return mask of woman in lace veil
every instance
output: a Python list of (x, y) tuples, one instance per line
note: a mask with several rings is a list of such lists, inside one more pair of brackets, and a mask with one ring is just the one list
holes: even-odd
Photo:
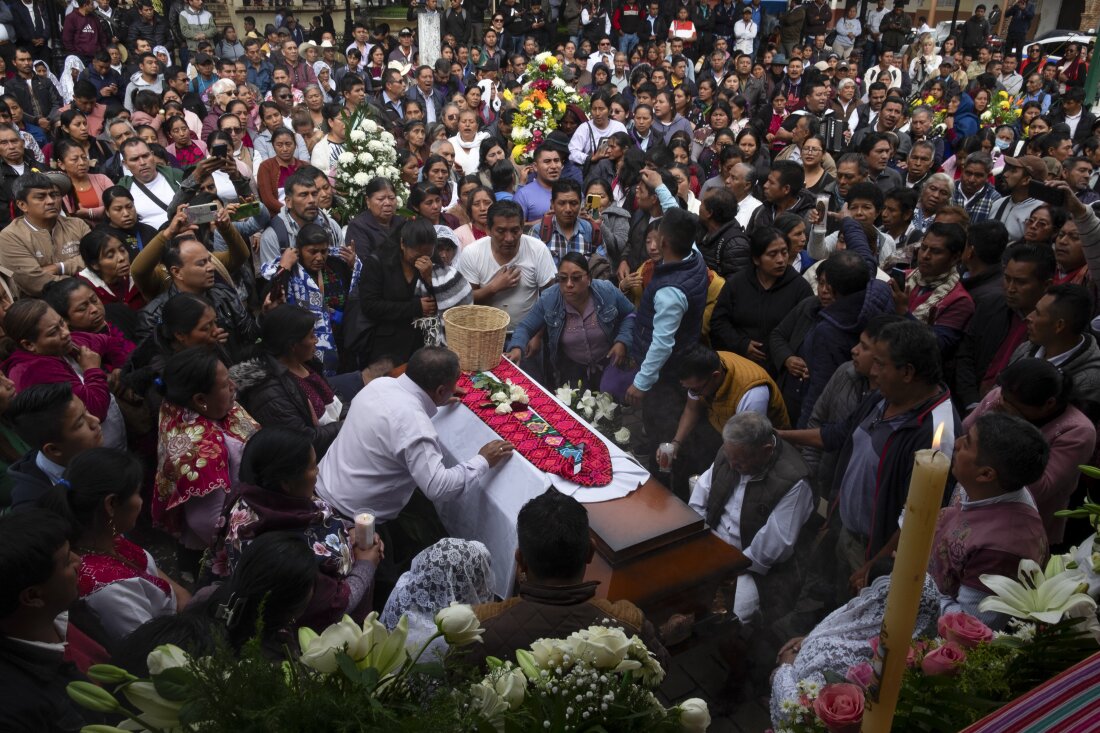
[(59, 92), (65, 104), (71, 104), (73, 100), (74, 89), (74, 85), (79, 76), (84, 71), (85, 66), (79, 57), (75, 55), (68, 55), (65, 60), (63, 70), (57, 81), (60, 85)]
[[(807, 680), (823, 686), (826, 682), (824, 673), (830, 670), (843, 678), (850, 667), (871, 659), (872, 651), (869, 641), (878, 636), (883, 619), (890, 582), (890, 575), (882, 575), (876, 579), (857, 596), (822, 620), (810, 633), (795, 644), (792, 650), (797, 652), (792, 662), (779, 663), (772, 677), (771, 714), (773, 724), (777, 729), (785, 726), (786, 716), (782, 710), (782, 703), (787, 699), (798, 701), (797, 683), (801, 680)], [(939, 614), (938, 592), (930, 575), (926, 575), (914, 630), (914, 638), (934, 633)]]
[[(454, 602), (475, 605), (492, 601), (494, 596), (490, 588), (491, 576), (491, 560), (489, 550), (480, 542), (445, 537), (419, 553), (412, 561), (410, 570), (401, 575), (382, 612), (380, 620), (388, 629), (394, 629), (403, 614), (408, 617), (408, 646), (417, 647), (436, 632), (434, 617), (437, 612)], [(447, 647), (441, 638), (433, 642), (433, 650), (442, 654)]]

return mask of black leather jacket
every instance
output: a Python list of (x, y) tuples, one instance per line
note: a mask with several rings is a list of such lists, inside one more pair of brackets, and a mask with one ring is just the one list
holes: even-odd
[[(248, 356), (249, 349), (257, 341), (259, 333), (257, 321), (248, 311), (235, 290), (222, 283), (217, 283), (204, 294), (215, 310), (218, 325), (230, 334), (225, 348), (234, 363)], [(161, 312), (168, 299), (179, 292), (173, 284), (143, 308), (138, 316), (137, 337), (143, 339), (149, 336), (161, 321)]]

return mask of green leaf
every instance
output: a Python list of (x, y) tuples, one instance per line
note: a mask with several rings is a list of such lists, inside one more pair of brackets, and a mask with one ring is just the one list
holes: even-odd
[(346, 652), (341, 651), (336, 654), (336, 659), (338, 667), (347, 679), (353, 682), (359, 682), (361, 679), (360, 672), (355, 663)]
[(187, 669), (180, 667), (166, 669), (152, 679), (154, 687), (159, 695), (166, 700), (173, 702), (183, 702), (191, 696), (194, 683), (194, 676)]
[(203, 722), (206, 718), (206, 708), (205, 701), (199, 699), (186, 701), (182, 706), (179, 713), (180, 724), (193, 725)]

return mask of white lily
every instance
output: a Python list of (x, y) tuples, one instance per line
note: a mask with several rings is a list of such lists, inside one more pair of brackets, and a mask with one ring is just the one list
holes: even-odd
[[(183, 703), (166, 700), (157, 693), (152, 681), (139, 681), (128, 685), (123, 689), (123, 693), (132, 705), (139, 709), (139, 717), (146, 723), (154, 728), (164, 730), (174, 730), (180, 728), (179, 713)], [(124, 721), (120, 726), (125, 728), (134, 721)]]
[(562, 403), (566, 405), (571, 405), (576, 391), (575, 389), (571, 388), (566, 385), (558, 388), (555, 392), (556, 398)]
[(980, 580), (995, 594), (982, 600), (978, 608), (983, 612), (1001, 613), (1018, 618), (1053, 624), (1061, 620), (1069, 610), (1081, 604), (1095, 608), (1096, 602), (1085, 593), (1080, 592), (1083, 578), (1081, 572), (1075, 570), (1056, 572), (1063, 564), (1060, 557), (1048, 564), (1049, 575), (1033, 560), (1021, 560), (1018, 573), (1018, 581), (999, 575), (981, 575)]
[(364, 631), (346, 614), (340, 621), (327, 627), (320, 636), (307, 627), (299, 628), (299, 641), (302, 653), (299, 659), (302, 664), (324, 674), (332, 674), (337, 670), (336, 653), (358, 643)]
[(364, 620), (360, 636), (348, 646), (348, 653), (359, 669), (374, 667), (382, 678), (399, 669), (405, 662), (407, 658), (406, 644), (408, 631), (407, 617), (402, 616), (394, 630), (390, 631), (379, 621), (377, 612), (371, 612)]

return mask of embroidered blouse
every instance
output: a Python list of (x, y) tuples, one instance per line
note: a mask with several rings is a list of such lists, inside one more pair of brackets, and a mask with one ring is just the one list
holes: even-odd
[(115, 640), (120, 640), (145, 623), (153, 619), (176, 612), (177, 602), (171, 585), (160, 576), (154, 558), (146, 551), (120, 535), (114, 539), (114, 548), (117, 556), (92, 552), (84, 553), (78, 573), (78, 594), (97, 615), (105, 631)]

